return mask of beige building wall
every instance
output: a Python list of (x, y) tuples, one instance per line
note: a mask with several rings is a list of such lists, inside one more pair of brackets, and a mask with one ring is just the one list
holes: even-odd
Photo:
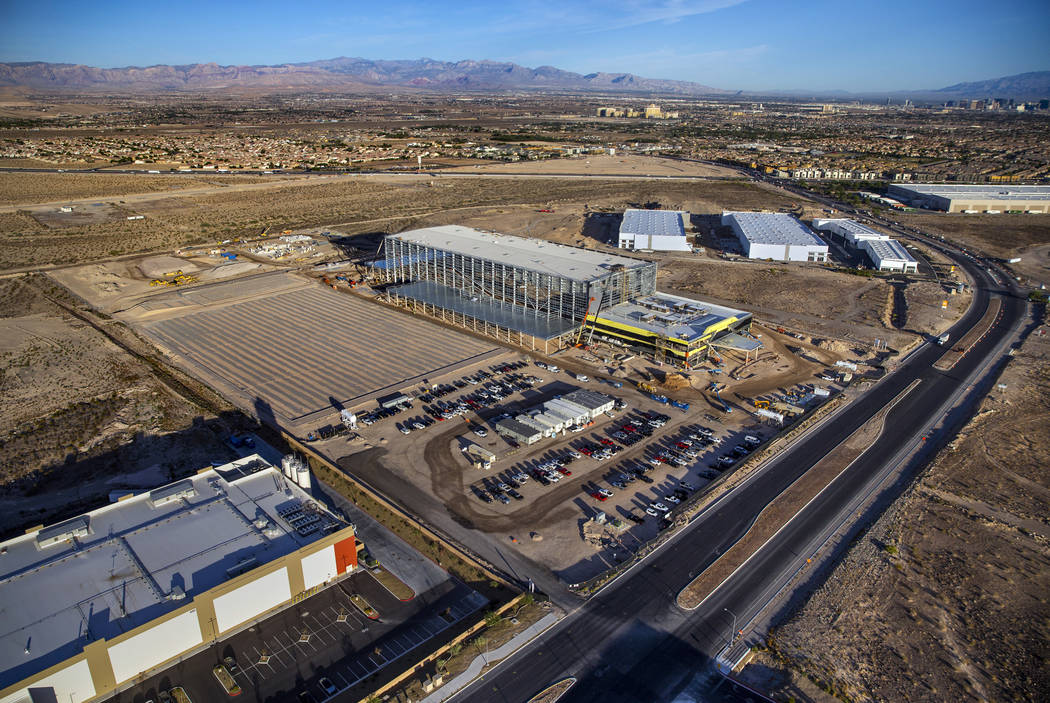
[[(304, 584), (302, 560), (325, 550), (335, 550), (337, 561), (345, 570), (340, 576), (352, 573), (356, 566), (339, 557), (340, 550), (346, 551), (349, 539), (355, 552), (363, 546), (356, 540), (353, 527), (346, 527), (297, 550), (231, 579), (197, 596), (179, 608), (111, 640), (97, 640), (85, 646), (83, 652), (5, 689), (0, 692), (0, 703), (25, 703), (29, 688), (53, 688), (58, 701), (76, 703), (103, 700), (110, 697), (120, 685), (142, 679), (209, 645), (219, 637), (215, 606), (216, 600), (254, 582), (283, 570), (286, 575), (289, 597), (221, 633), (226, 637), (321, 590), (326, 584), (317, 584), (307, 590)], [(129, 678), (126, 662), (118, 668), (126, 678), (118, 679), (113, 664), (115, 658), (124, 663), (129, 645), (120, 646), (130, 640), (148, 641), (152, 630), (172, 621), (182, 622), (193, 613), (200, 636), (173, 655), (154, 663), (151, 668)]]

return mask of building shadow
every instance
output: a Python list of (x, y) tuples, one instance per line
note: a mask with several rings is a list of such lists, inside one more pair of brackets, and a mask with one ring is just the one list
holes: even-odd
[(584, 237), (605, 245), (617, 246), (619, 237), (619, 229), (622, 222), (622, 213), (606, 213), (597, 212), (586, 214), (581, 232)]

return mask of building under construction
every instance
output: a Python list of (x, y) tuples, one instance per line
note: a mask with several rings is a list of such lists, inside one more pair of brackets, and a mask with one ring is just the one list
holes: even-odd
[(563, 347), (600, 340), (652, 355), (655, 359), (691, 367), (703, 359), (711, 346), (744, 341), (740, 335), (727, 336), (749, 328), (752, 317), (749, 313), (655, 292), (657, 265), (652, 262), (458, 226), (438, 226), (387, 236), (381, 268), (389, 284), (387, 298), (398, 304), (506, 342), (549, 353)]

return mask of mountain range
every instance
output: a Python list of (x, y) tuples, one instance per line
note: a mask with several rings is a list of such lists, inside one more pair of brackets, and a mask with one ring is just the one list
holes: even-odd
[[(716, 88), (694, 82), (647, 78), (628, 73), (576, 73), (549, 66), (527, 68), (513, 63), (469, 60), (447, 62), (424, 58), (413, 60), (375, 60), (341, 57), (303, 63), (225, 66), (214, 63), (113, 68), (42, 62), (0, 63), (0, 87), (14, 87), (61, 92), (96, 91), (136, 93), (225, 91), (230, 92), (375, 92), (392, 90), (429, 92), (494, 91), (534, 91), (715, 96), (747, 93)], [(897, 91), (880, 94), (932, 99), (1002, 97), (1024, 100), (1050, 97), (1050, 71), (1039, 71), (927, 90)], [(804, 91), (810, 97), (831, 96), (842, 98), (870, 95), (843, 91)], [(803, 95), (803, 91), (764, 91), (762, 95)]]
[(223, 66), (213, 63), (104, 69), (84, 65), (37, 62), (0, 63), (0, 85), (64, 91), (78, 90), (139, 91), (294, 91), (311, 90), (357, 92), (389, 89), (431, 91), (464, 91), (541, 90), (671, 94), (692, 96), (724, 94), (730, 92), (691, 82), (645, 78), (627, 73), (593, 73), (584, 75), (547, 66), (528, 68), (512, 63), (470, 60), (447, 62), (423, 58), (416, 60), (375, 60), (342, 57), (333, 59), (281, 65)]

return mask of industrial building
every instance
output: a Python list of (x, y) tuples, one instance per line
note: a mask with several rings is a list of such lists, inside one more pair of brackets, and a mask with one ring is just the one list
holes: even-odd
[(686, 224), (689, 220), (689, 213), (681, 211), (626, 209), (619, 230), (618, 247), (622, 249), (665, 251), (692, 251), (686, 236)]
[(824, 243), (798, 220), (790, 215), (781, 213), (745, 212), (723, 212), (721, 222), (722, 226), (730, 226), (737, 237), (746, 256), (753, 259), (769, 259), (778, 261), (821, 262), (828, 261), (828, 246)]
[(829, 232), (830, 239), (841, 242), (845, 247), (863, 251), (873, 267), (881, 271), (891, 271), (905, 273), (917, 273), (918, 263), (901, 243), (884, 234), (852, 219), (813, 219), (813, 229)]
[(521, 445), (531, 445), (545, 437), (552, 437), (575, 426), (582, 426), (592, 421), (595, 417), (611, 410), (614, 406), (614, 399), (601, 393), (580, 389), (549, 401), (528, 410), (512, 418), (504, 418), (494, 425), (499, 434)]
[(255, 454), (154, 490), (135, 495), (52, 526), (35, 528), (0, 545), (0, 593), (4, 626), (0, 632), (0, 703), (46, 701), (78, 703), (108, 696), (124, 683), (168, 666), (182, 656), (211, 644), (324, 587), (356, 569), (358, 547), (353, 530), (310, 498), (308, 469), (291, 456), (277, 469)]
[(459, 226), (439, 226), (388, 236), (384, 243), (384, 273), (390, 286), (385, 291), (390, 301), (497, 339), (547, 353), (570, 345), (601, 340), (652, 355), (654, 359), (691, 367), (703, 360), (712, 344), (733, 332), (750, 328), (751, 313), (655, 292), (656, 263), (560, 245), (545, 241), (485, 232)]
[(917, 207), (955, 213), (1050, 213), (1050, 185), (1005, 185), (993, 184), (971, 185), (941, 184), (889, 184), (887, 195)]

